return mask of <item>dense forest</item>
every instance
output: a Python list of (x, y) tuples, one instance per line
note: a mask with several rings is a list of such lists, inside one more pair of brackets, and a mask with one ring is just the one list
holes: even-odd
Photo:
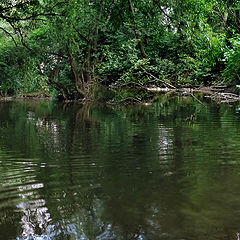
[(53, 97), (64, 99), (96, 99), (121, 101), (123, 99), (140, 99), (147, 98), (149, 93), (145, 89), (150, 86), (159, 87), (172, 87), (223, 84), (238, 85), (240, 77), (240, 1), (236, 0), (129, 0), (1, 0), (0, 5), (0, 96), (33, 93), (49, 94)]

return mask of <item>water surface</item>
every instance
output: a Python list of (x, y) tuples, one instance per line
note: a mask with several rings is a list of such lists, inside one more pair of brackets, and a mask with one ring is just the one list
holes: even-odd
[(7, 240), (56, 240), (97, 239), (101, 240), (160, 239), (168, 240), (177, 239), (195, 240), (212, 239), (236, 239), (240, 230), (240, 116), (237, 110), (239, 106), (221, 105), (204, 102), (205, 106), (190, 98), (179, 98), (168, 96), (157, 100), (153, 105), (123, 106), (113, 106), (70, 104), (61, 104), (43, 101), (0, 102), (0, 239)]

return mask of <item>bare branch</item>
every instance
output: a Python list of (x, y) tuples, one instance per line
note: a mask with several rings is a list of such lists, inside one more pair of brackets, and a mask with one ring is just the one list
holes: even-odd
[(157, 0), (153, 0), (153, 1), (161, 11), (167, 18), (173, 22), (173, 18), (168, 15), (163, 9), (159, 3), (158, 4)]
[(13, 29), (18, 36), (19, 34), (20, 40), (21, 42), (24, 47), (30, 52), (32, 52), (32, 50), (28, 47), (24, 41), (24, 38), (22, 34), (21, 29), (14, 26), (13, 23), (12, 23), (8, 21), (8, 22)]
[(62, 16), (61, 14), (53, 13), (41, 13), (33, 15), (26, 17), (21, 18), (19, 17), (11, 17), (1, 14), (0, 13), (0, 18), (10, 21), (18, 21), (33, 20), (43, 20), (41, 19), (36, 19), (37, 17), (50, 16)]
[(14, 43), (16, 47), (18, 46), (17, 43), (11, 33), (10, 33), (6, 30), (4, 28), (0, 27), (0, 30), (4, 31), (6, 34), (10, 36)]
[(80, 38), (81, 39), (88, 43), (89, 41), (84, 35), (80, 33), (78, 29), (73, 25), (73, 28), (76, 32)]

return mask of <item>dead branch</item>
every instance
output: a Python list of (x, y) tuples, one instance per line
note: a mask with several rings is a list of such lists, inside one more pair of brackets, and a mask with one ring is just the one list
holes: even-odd
[(158, 81), (164, 84), (164, 85), (169, 87), (173, 89), (176, 89), (176, 87), (171, 84), (156, 77), (152, 74), (148, 72), (142, 67), (140, 68), (148, 75), (152, 77)]

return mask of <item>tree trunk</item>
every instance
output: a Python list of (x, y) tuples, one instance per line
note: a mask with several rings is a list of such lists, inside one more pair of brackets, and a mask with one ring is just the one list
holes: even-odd
[(70, 94), (68, 94), (66, 89), (65, 89), (64, 85), (56, 81), (58, 78), (58, 77), (60, 70), (56, 67), (52, 70), (51, 71), (49, 77), (48, 75), (48, 80), (47, 84), (48, 84), (60, 92), (64, 100), (68, 100), (68, 95)]
[(129, 8), (132, 16), (133, 26), (136, 38), (138, 41), (139, 48), (142, 56), (143, 58), (147, 58), (147, 56), (143, 45), (142, 40), (139, 33), (138, 27), (136, 23), (135, 16), (135, 14), (132, 2), (131, 0), (128, 0)]
[(85, 96), (84, 85), (83, 78), (81, 81), (81, 78), (79, 76), (76, 63), (74, 56), (69, 51), (69, 58), (72, 74), (73, 79), (75, 86), (76, 89), (79, 94), (80, 94), (81, 98), (84, 98)]

